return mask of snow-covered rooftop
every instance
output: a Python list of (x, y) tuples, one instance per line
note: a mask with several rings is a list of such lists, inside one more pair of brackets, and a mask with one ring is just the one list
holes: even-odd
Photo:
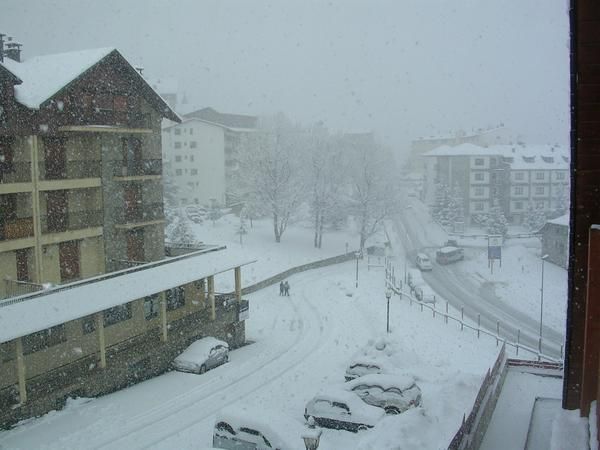
[(1, 64), (17, 77), (22, 80), (22, 84), (15, 86), (15, 97), (18, 102), (30, 108), (39, 109), (40, 105), (116, 49), (109, 47), (33, 57), (22, 62), (17, 62), (7, 58)]
[(242, 259), (227, 250), (205, 253), (194, 253), (146, 264), (133, 268), (76, 282), (8, 300), (0, 303), (0, 343), (5, 342), (119, 305), (210, 276), (229, 271), (237, 267), (249, 264), (256, 260)]
[(443, 145), (423, 154), (423, 156), (429, 157), (446, 156), (494, 156), (500, 154), (493, 150), (493, 147), (483, 147), (468, 143), (464, 143), (456, 146)]

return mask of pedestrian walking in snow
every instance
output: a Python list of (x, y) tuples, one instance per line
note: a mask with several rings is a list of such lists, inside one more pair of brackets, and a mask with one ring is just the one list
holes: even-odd
[(278, 295), (282, 296), (284, 295), (285, 285), (284, 287), (284, 283), (285, 282), (281, 281), (279, 286), (280, 288), (280, 294)]
[(285, 296), (289, 296), (289, 291), (290, 287), (288, 282), (287, 279), (284, 283), (284, 290)]

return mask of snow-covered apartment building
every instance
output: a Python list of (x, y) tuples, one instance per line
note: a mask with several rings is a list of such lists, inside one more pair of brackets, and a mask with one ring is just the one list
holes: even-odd
[(219, 205), (232, 205), (235, 201), (232, 195), (232, 182), (239, 167), (238, 156), (257, 132), (257, 117), (246, 115), (221, 113), (211, 108), (205, 108), (183, 115), (183, 122), (163, 128), (163, 153), (165, 170), (174, 189), (172, 193), (180, 205), (194, 204), (207, 206), (215, 203)]
[(569, 159), (567, 150), (558, 146), (546, 145), (496, 145), (485, 147), (469, 144), (463, 144), (455, 146), (445, 145), (426, 152), (423, 156), (425, 163), (425, 175), (423, 197), (426, 204), (434, 204), (437, 185), (443, 184), (453, 188), (458, 187), (464, 202), (463, 206), (468, 221), (476, 215), (489, 212), (496, 200), (502, 208), (510, 223), (521, 223), (529, 206), (548, 213), (564, 208), (568, 198), (569, 186)]
[[(180, 118), (116, 49), (107, 48), (35, 57), (21, 61), (20, 47), (5, 49), (0, 34), (0, 277), (0, 425), (52, 410), (70, 395), (92, 396), (105, 393), (166, 369), (174, 356), (193, 339), (209, 334), (228, 340), (233, 347), (244, 341), (244, 324), (240, 319), (242, 263), (216, 248), (206, 248), (184, 254), (170, 248), (172, 258), (165, 258), (161, 137), (161, 121), (165, 118), (179, 123)], [(221, 301), (215, 291), (215, 274), (232, 271), (236, 290)]]

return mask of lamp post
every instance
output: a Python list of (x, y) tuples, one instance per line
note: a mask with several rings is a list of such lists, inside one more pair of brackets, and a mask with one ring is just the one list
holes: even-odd
[(390, 331), (389, 324), (389, 311), (390, 299), (392, 295), (392, 293), (391, 289), (387, 288), (385, 294), (387, 301), (387, 324), (386, 328), (388, 335)]
[(543, 324), (543, 312), (544, 290), (544, 263), (547, 258), (550, 255), (546, 254), (541, 257), (542, 264), (541, 265), (541, 286), (540, 291), (541, 295), (540, 300), (540, 317), (539, 340), (539, 351), (541, 354), (542, 346), (542, 340), (543, 334), (542, 330)]
[(359, 259), (361, 254), (358, 250), (356, 253), (355, 251), (356, 265), (356, 278), (355, 287), (358, 288), (358, 282), (359, 264)]

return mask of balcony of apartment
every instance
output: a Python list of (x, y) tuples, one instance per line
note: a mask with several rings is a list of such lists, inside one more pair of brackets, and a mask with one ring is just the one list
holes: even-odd
[(26, 192), (32, 190), (31, 165), (30, 161), (24, 161), (22, 162), (0, 162), (0, 193), (9, 194), (7, 193)]
[(141, 159), (137, 160), (133, 160), (115, 161), (114, 160), (112, 169), (114, 178), (119, 181), (128, 181), (145, 180), (160, 179), (162, 175), (162, 159)]
[(159, 203), (142, 203), (124, 206), (115, 210), (115, 223), (117, 228), (128, 229), (144, 226), (156, 224), (164, 222), (164, 217), (163, 202)]
[(59, 210), (50, 214), (40, 216), (40, 221), (42, 236), (42, 244), (47, 244), (60, 242), (68, 240), (80, 239), (97, 236), (102, 234), (103, 218), (103, 210), (61, 211)]
[(93, 160), (89, 159), (83, 160), (62, 160), (57, 159), (50, 161), (39, 161), (40, 190), (69, 189), (88, 188), (101, 186), (102, 161), (98, 160)]
[(109, 109), (99, 109), (85, 110), (81, 109), (81, 114), (74, 114), (68, 123), (60, 128), (61, 131), (88, 132), (103, 132), (122, 133), (125, 131), (129, 133), (152, 133), (153, 124), (151, 114), (147, 113), (127, 111), (120, 111)]

